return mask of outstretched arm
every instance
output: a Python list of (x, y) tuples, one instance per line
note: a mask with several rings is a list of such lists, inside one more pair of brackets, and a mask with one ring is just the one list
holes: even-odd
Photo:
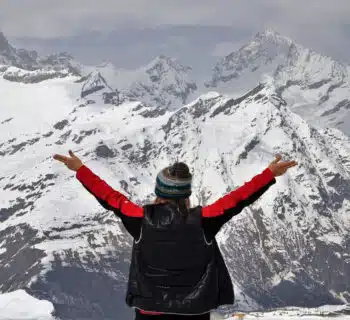
[(130, 201), (125, 195), (114, 189), (92, 172), (88, 167), (83, 164), (79, 158), (75, 156), (71, 150), (68, 151), (71, 157), (67, 157), (55, 154), (53, 158), (63, 163), (70, 169), (76, 172), (76, 178), (80, 181), (87, 191), (91, 193), (105, 209), (113, 211), (117, 216), (121, 218), (126, 228), (132, 235), (137, 237), (138, 232), (134, 230), (136, 225), (136, 230), (141, 224), (141, 219), (143, 216), (143, 208)]
[(221, 198), (212, 204), (202, 208), (203, 222), (203, 226), (206, 233), (211, 239), (219, 231), (223, 224), (230, 220), (234, 216), (238, 214), (247, 206), (254, 202), (273, 185), (276, 181), (275, 177), (282, 175), (290, 168), (298, 164), (294, 161), (287, 161), (279, 162), (282, 156), (278, 155), (275, 160), (271, 162), (267, 168), (248, 182), (247, 182), (242, 186)]
[(139, 218), (143, 218), (143, 208), (138, 206), (134, 203), (130, 201), (127, 197), (118, 191), (114, 189), (90, 170), (87, 166), (83, 165), (78, 169), (76, 173), (76, 177), (84, 186), (89, 192), (93, 194), (106, 209), (111, 210), (115, 212), (117, 216), (125, 216)]
[(257, 199), (256, 195), (259, 191), (260, 196), (262, 188), (266, 191), (266, 186), (269, 185), (269, 186), (275, 183), (275, 178), (272, 172), (268, 167), (262, 173), (257, 175), (252, 179), (248, 182), (247, 182), (242, 186), (224, 196), (213, 203), (207, 206), (203, 207), (202, 214), (204, 218), (214, 218), (223, 215), (227, 214), (229, 210), (236, 208), (239, 203), (243, 201), (246, 206), (252, 203)]

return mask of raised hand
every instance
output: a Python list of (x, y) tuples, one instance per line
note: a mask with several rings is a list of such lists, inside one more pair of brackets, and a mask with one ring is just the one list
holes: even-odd
[(268, 168), (271, 170), (275, 177), (283, 175), (288, 169), (297, 165), (298, 163), (295, 161), (284, 161), (280, 162), (280, 161), (282, 158), (282, 157), (279, 153), (277, 156), (276, 154), (276, 159), (270, 163)]
[(83, 164), (81, 160), (76, 156), (74, 154), (70, 149), (69, 151), (69, 155), (72, 157), (62, 156), (64, 155), (55, 154), (53, 157), (54, 159), (59, 161), (65, 164), (70, 170), (77, 171)]

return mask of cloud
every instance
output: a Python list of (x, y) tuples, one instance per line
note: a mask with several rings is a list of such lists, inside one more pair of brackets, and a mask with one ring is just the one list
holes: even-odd
[(120, 0), (62, 0), (58, 1), (38, 0), (1, 0), (0, 27), (8, 36), (27, 36), (48, 38), (62, 36), (75, 35), (85, 31), (97, 30), (108, 31), (120, 27), (132, 26), (141, 27), (155, 27), (161, 25), (196, 25), (219, 26), (231, 26), (239, 30), (260, 29), (266, 26), (274, 26), (281, 31), (286, 30), (290, 32), (302, 32), (305, 27), (311, 28), (316, 26), (318, 30), (341, 25), (349, 22), (350, 12), (350, 1), (346, 0), (244, 0)]
[[(180, 56), (187, 52), (182, 48), (197, 46), (193, 50), (209, 49), (212, 57), (221, 56), (235, 49), (237, 44), (247, 41), (249, 37), (266, 28), (272, 28), (305, 46), (338, 59), (350, 62), (348, 55), (350, 48), (349, 38), (350, 32), (350, 0), (194, 0), (62, 0), (58, 1), (46, 0), (1, 0), (0, 11), (0, 30), (12, 39), (27, 37), (42, 39), (43, 48), (54, 39), (76, 36), (69, 41), (65, 47), (69, 51), (79, 51), (83, 57), (87, 55), (85, 51), (90, 50), (92, 59), (98, 51), (98, 58), (106, 57), (120, 51), (119, 57), (128, 52), (129, 61), (138, 47), (147, 57), (154, 53), (153, 47), (159, 51), (169, 51)], [(156, 31), (155, 36), (162, 40), (167, 38), (162, 47), (157, 39), (143, 39), (143, 30), (149, 29), (170, 31), (178, 26), (190, 26), (194, 29), (199, 27), (212, 33), (213, 41), (201, 36), (195, 39), (203, 39), (202, 42), (210, 43), (211, 48), (200, 43), (194, 43), (185, 31), (176, 33), (172, 39)], [(97, 31), (96, 38), (106, 35), (106, 40), (100, 42), (103, 47), (98, 48), (90, 32)], [(220, 38), (221, 31), (213, 27), (225, 27), (230, 29), (231, 37)], [(118, 31), (118, 36), (108, 36)], [(122, 51), (121, 45), (125, 46)]]

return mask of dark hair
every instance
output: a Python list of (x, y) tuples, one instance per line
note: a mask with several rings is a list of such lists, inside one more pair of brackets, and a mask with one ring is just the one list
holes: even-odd
[[(181, 179), (193, 178), (192, 177), (189, 167), (185, 163), (181, 162), (176, 162), (169, 168), (169, 172), (171, 176)], [(165, 199), (171, 204), (172, 204), (178, 208), (178, 209), (185, 218), (187, 218), (189, 211), (187, 207), (186, 200), (186, 198), (180, 198), (176, 199)]]

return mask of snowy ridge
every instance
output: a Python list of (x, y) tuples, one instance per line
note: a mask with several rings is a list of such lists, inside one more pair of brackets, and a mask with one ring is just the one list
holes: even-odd
[(256, 85), (257, 81), (256, 71), (261, 74), (274, 70), (279, 64), (284, 62), (287, 55), (293, 42), (290, 39), (286, 38), (271, 30), (266, 30), (265, 32), (257, 34), (252, 40), (237, 51), (230, 54), (223, 58), (214, 66), (212, 79), (207, 83), (207, 87), (223, 89), (223, 84), (228, 83), (230, 87), (227, 89), (230, 91), (240, 91), (239, 84), (242, 83), (243, 87), (243, 91)]
[(33, 71), (25, 70), (14, 67), (0, 66), (0, 75), (6, 80), (14, 82), (31, 83), (36, 83), (51, 79), (59, 78), (63, 78), (69, 76), (70, 74), (68, 70), (54, 71), (56, 70), (37, 70)]
[(93, 72), (87, 76), (87, 80), (84, 83), (82, 87), (81, 97), (83, 98), (88, 95), (98, 91), (104, 89), (108, 90), (108, 92), (112, 92), (113, 90), (107, 83), (103, 76), (102, 76), (100, 72)]
[[(0, 74), (4, 79), (16, 82), (35, 83), (56, 78), (61, 78), (69, 75), (82, 76), (76, 80), (81, 86), (82, 103), (101, 103), (115, 105), (128, 101), (140, 101), (145, 109), (145, 116), (149, 118), (159, 116), (176, 109), (193, 100), (200, 94), (205, 94), (205, 90), (213, 90), (236, 97), (240, 97), (260, 83), (271, 84), (276, 88), (276, 94), (288, 102), (289, 107), (313, 125), (321, 128), (335, 127), (350, 135), (350, 67), (301, 46), (272, 30), (268, 29), (258, 34), (249, 42), (237, 51), (230, 54), (219, 61), (213, 68), (211, 79), (204, 87), (201, 80), (193, 78), (191, 68), (183, 65), (175, 59), (161, 55), (147, 65), (136, 70), (118, 70), (110, 63), (104, 63), (95, 67), (82, 66), (66, 53), (57, 54), (46, 57), (38, 57), (37, 53), (13, 48), (1, 33), (0, 40)], [(18, 69), (9, 68), (16, 66)]]
[[(52, 301), (60, 318), (112, 320), (117, 315), (125, 319), (131, 318), (131, 311), (123, 304), (132, 240), (118, 219), (104, 210), (76, 179), (73, 173), (52, 159), (54, 153), (66, 154), (70, 148), (101, 178), (139, 204), (149, 203), (153, 198), (154, 179), (159, 169), (177, 160), (184, 160), (192, 169), (195, 177), (192, 203), (205, 205), (241, 185), (263, 170), (278, 152), (285, 158), (297, 160), (300, 164), (278, 180), (262, 198), (235, 218), (223, 228), (218, 236), (236, 290), (236, 303), (234, 308), (247, 311), (295, 305), (302, 306), (349, 303), (350, 273), (350, 137), (335, 128), (322, 128), (327, 123), (335, 122), (347, 109), (347, 68), (313, 53), (308, 54), (290, 41), (269, 30), (261, 35), (226, 62), (239, 76), (230, 78), (229, 69), (225, 69), (228, 86), (237, 80), (237, 91), (226, 95), (220, 93), (222, 82), (218, 77), (215, 90), (191, 99), (196, 92), (194, 82), (187, 78), (190, 70), (172, 59), (161, 56), (146, 67), (134, 72), (116, 69), (110, 64), (84, 69), (84, 77), (77, 76), (65, 69), (25, 69), (8, 60), (0, 68), (0, 93), (3, 103), (0, 121), (0, 163), (2, 170), (0, 180), (0, 291), (7, 292), (27, 287), (36, 298)], [(0, 41), (0, 55), (7, 56), (19, 52)], [(300, 114), (310, 121), (312, 106), (319, 122), (317, 127), (311, 126)], [(240, 95), (238, 83), (241, 79), (243, 85), (253, 84)], [(255, 81), (260, 71), (264, 81)], [(51, 78), (40, 80), (42, 74)], [(242, 68), (236, 67), (242, 58)]]
[(179, 107), (185, 104), (190, 96), (196, 91), (197, 87), (195, 83), (189, 79), (190, 67), (184, 66), (174, 59), (164, 56), (158, 56), (157, 58), (145, 67), (140, 70), (140, 73), (143, 73), (143, 77), (139, 80), (132, 83), (129, 89), (130, 95), (136, 99), (140, 100), (146, 95), (150, 95), (145, 103), (151, 105), (155, 105), (164, 108)]
[(350, 92), (350, 67), (326, 57), (295, 43), (290, 39), (282, 36), (273, 30), (268, 30), (258, 34), (248, 43), (236, 52), (230, 54), (218, 62), (213, 69), (212, 79), (207, 83), (207, 87), (223, 92), (230, 93), (245, 92), (258, 83), (272, 83), (277, 89), (277, 93), (287, 100), (291, 108), (313, 124), (323, 127), (332, 126), (340, 129), (349, 134), (350, 122), (349, 112), (350, 108), (350, 103), (348, 99)]
[(12, 46), (5, 37), (3, 33), (0, 32), (0, 76), (9, 81), (29, 83), (35, 83), (54, 78), (59, 78), (67, 76), (69, 74), (76, 76), (80, 76), (83, 67), (77, 62), (67, 53), (52, 54), (41, 58), (36, 51), (30, 51), (23, 49), (17, 49)]
[[(105, 105), (102, 101), (74, 107), (74, 100), (67, 109), (57, 108), (50, 125), (41, 132), (29, 130), (29, 134), (18, 134), (15, 124), (16, 117), (9, 112), (1, 123), (10, 133), (9, 138), (0, 142), (0, 164), (5, 169), (0, 179), (2, 209), (0, 233), (5, 242), (1, 244), (0, 260), (9, 267), (0, 271), (15, 269), (17, 261), (9, 258), (20, 251), (31, 257), (28, 265), (20, 265), (26, 277), (21, 279), (6, 271), (11, 281), (0, 282), (2, 290), (15, 289), (23, 285), (41, 293), (42, 298), (67, 306), (60, 310), (62, 315), (69, 315), (70, 306), (75, 306), (74, 316), (90, 314), (105, 320), (114, 313), (116, 300), (122, 313), (129, 314), (124, 305), (124, 293), (131, 241), (118, 220), (104, 210), (97, 202), (66, 169), (52, 159), (54, 153), (66, 154), (70, 148), (97, 174), (137, 203), (147, 203), (153, 199), (154, 178), (159, 169), (178, 159), (186, 161), (195, 173), (193, 205), (209, 203), (261, 172), (278, 152), (299, 162), (299, 166), (283, 177), (254, 205), (235, 218), (223, 229), (218, 237), (234, 282), (237, 286), (237, 306), (243, 310), (290, 305), (344, 303), (349, 301), (348, 278), (342, 275), (350, 273), (348, 252), (350, 223), (349, 190), (350, 139), (336, 129), (316, 130), (288, 109), (287, 103), (277, 95), (274, 87), (259, 86), (242, 97), (233, 99), (214, 92), (206, 94), (177, 110), (145, 119), (143, 108), (138, 101), (117, 105)], [(84, 301), (75, 298), (72, 286), (84, 290)], [(91, 292), (85, 287), (94, 278), (97, 291)], [(101, 295), (97, 308), (88, 301), (96, 301), (96, 295)], [(46, 112), (52, 116), (52, 112), (38, 106), (38, 114)], [(288, 295), (289, 290), (295, 290), (296, 295)], [(62, 284), (54, 290), (56, 280)], [(18, 165), (23, 169), (17, 173)]]
[(197, 89), (195, 82), (190, 79), (190, 74), (191, 68), (180, 64), (177, 60), (164, 56), (159, 56), (146, 66), (139, 69), (131, 71), (125, 70), (117, 70), (110, 64), (104, 64), (97, 67), (96, 71), (89, 76), (84, 84), (84, 90), (93, 91), (100, 86), (94, 84), (94, 79), (97, 71), (99, 76), (105, 79), (107, 85), (117, 92), (121, 92), (130, 101), (140, 101), (148, 107), (164, 110), (177, 108), (190, 101)]

